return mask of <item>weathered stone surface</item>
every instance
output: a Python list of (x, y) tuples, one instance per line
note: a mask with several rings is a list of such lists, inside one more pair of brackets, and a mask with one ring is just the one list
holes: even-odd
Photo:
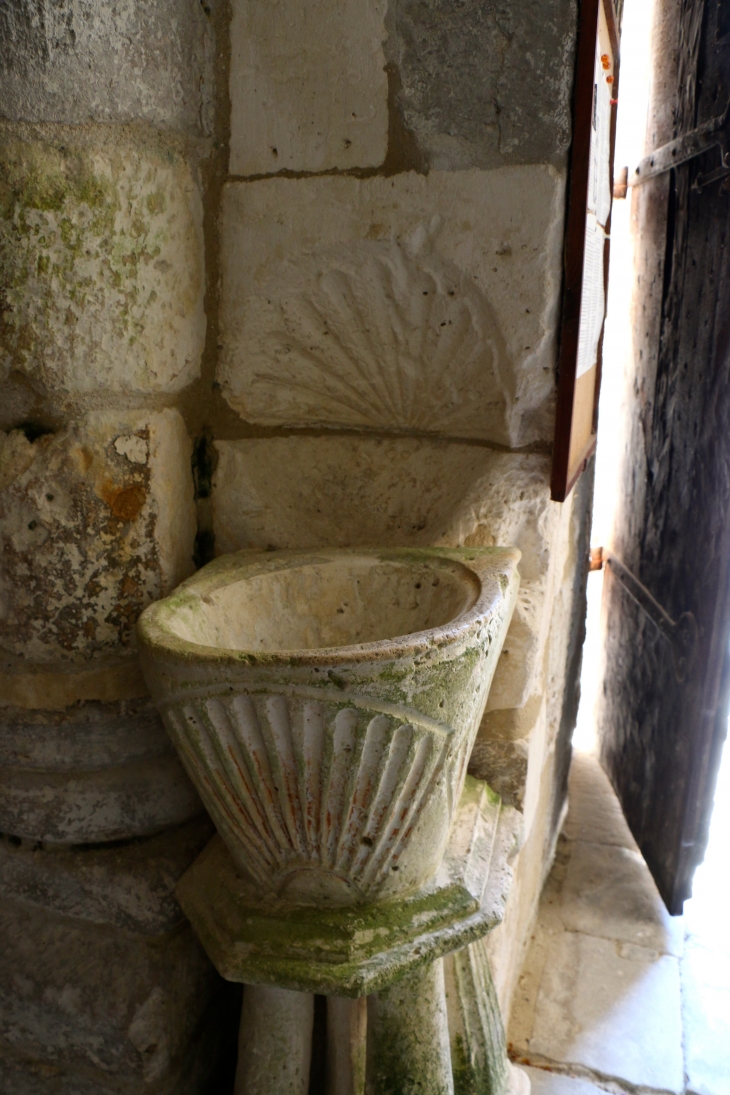
[(542, 574), (539, 579), (522, 579), (519, 598), (512, 621), (508, 638), (503, 649), (500, 666), (488, 702), (488, 711), (519, 708), (526, 704), (539, 686), (543, 668), (542, 661), (550, 623), (549, 574)]
[(13, 368), (62, 397), (105, 389), (119, 392), (178, 391), (198, 375), (205, 331), (202, 208), (198, 186), (187, 163), (169, 147), (127, 145), (106, 129), (84, 144), (70, 133), (54, 140), (20, 139), (6, 129), (1, 136), (2, 185), (0, 189), (0, 295), (2, 302), (3, 371)]
[(8, 706), (0, 708), (0, 765), (60, 771), (116, 765), (167, 755), (171, 749), (171, 744), (156, 708), (147, 698), (111, 704), (92, 702), (77, 704), (63, 711), (29, 711)]
[(420, 889), (439, 869), (464, 783), (466, 766), (517, 595), (519, 551), (507, 547), (239, 553), (212, 561), (171, 596), (146, 609), (137, 626), (142, 664), (153, 696), (188, 771), (242, 875), (250, 880), (256, 898), (327, 908), (380, 901)]
[(542, 709), (545, 700), (543, 694), (537, 694), (529, 699), (525, 704), (517, 708), (485, 712), (479, 731), (477, 740), (515, 742), (529, 738)]
[(375, 167), (385, 159), (388, 132), (387, 81), (383, 51), (385, 0), (234, 0), (232, 5), (230, 93), (231, 106), (230, 173), (238, 176), (270, 174), (283, 170), (316, 172), (334, 168)]
[(679, 960), (633, 944), (616, 942), (572, 932), (561, 932), (550, 941), (537, 1003), (533, 1029), (526, 1046), (515, 1045), (515, 1053), (533, 1058), (581, 1066), (639, 1087), (677, 1093), (684, 1091), (680, 1005)]
[(510, 163), (565, 162), (571, 136), (571, 102), (577, 22), (576, 0), (528, 0), (519, 4), (497, 0), (487, 5), (466, 5), (456, 0), (398, 0), (390, 6), (386, 55), (397, 66), (401, 85), (396, 100), (404, 121), (432, 169), (441, 170), (499, 166)]
[[(521, 736), (517, 737), (511, 732), (521, 724), (521, 719), (495, 719), (488, 713), (482, 721), (469, 762), (469, 772), (477, 778), (485, 780), (500, 796), (505, 803), (522, 811), (524, 820), (524, 839), (528, 838), (538, 812), (548, 743), (549, 729), (546, 703), (542, 697), (537, 697), (538, 703), (529, 703), (523, 708), (510, 712), (499, 712), (500, 715), (530, 712)], [(507, 732), (501, 732), (507, 722)], [(489, 725), (493, 722), (497, 722), (497, 727)]]
[[(533, 530), (538, 533), (538, 543), (543, 549), (540, 565), (532, 574), (526, 573), (514, 634), (506, 646), (510, 652), (502, 662), (489, 703), (489, 710), (526, 707), (535, 695), (544, 695), (549, 709), (557, 720), (563, 707), (568, 669), (571, 665), (567, 653), (572, 629), (582, 617), (574, 608), (577, 588), (584, 577), (576, 581), (574, 574), (584, 575), (585, 559), (579, 549), (574, 508), (575, 500), (561, 506), (538, 495), (531, 504), (535, 507)], [(514, 656), (522, 668), (522, 673), (510, 672), (507, 665), (509, 658)], [(565, 791), (561, 780), (560, 794), (564, 797)]]
[(0, 1055), (33, 1061), (37, 1071), (53, 1083), (70, 1072), (80, 1077), (77, 1089), (68, 1083), (49, 1090), (132, 1092), (174, 1092), (190, 1041), (223, 987), (190, 928), (152, 938), (61, 916), (56, 913), (6, 897), (0, 906), (3, 946), (0, 956)]
[(234, 1095), (308, 1095), (314, 1012), (314, 1000), (313, 995), (270, 986), (245, 986), (239, 1038), (239, 1054)]
[(492, 800), (481, 817), (473, 815), (474, 796), (468, 782), (460, 805), (475, 823), (467, 843), (459, 820), (436, 878), (422, 889), (397, 901), (342, 908), (306, 907), (281, 901), (257, 901), (249, 882), (239, 874), (221, 838), (216, 835), (177, 886), (178, 899), (219, 972), (229, 980), (277, 985), (300, 991), (356, 998), (382, 989), (419, 965), (465, 946), (492, 931), (500, 921), (512, 879), (510, 863), (519, 844), (520, 815)]
[(164, 757), (104, 768), (61, 772), (15, 767), (0, 767), (0, 831), (31, 840), (65, 843), (79, 843), (120, 840), (156, 832), (189, 819), (202, 810), (199, 798), (176, 755), (171, 753)]
[[(522, 973), (528, 941), (535, 928), (535, 920), (548, 864), (552, 862), (556, 842), (552, 834), (546, 849), (546, 833), (550, 833), (554, 802), (554, 753), (548, 753), (540, 782), (540, 796), (532, 829), (518, 845), (512, 863), (513, 879), (503, 921), (486, 939), (491, 971), (500, 1003), (500, 1008), (505, 1026), (513, 1013), (513, 997), (521, 995)], [(510, 1020), (509, 1037), (513, 1042), (513, 1025)]]
[(527, 1067), (525, 1071), (531, 1084), (531, 1095), (605, 1095), (605, 1088), (600, 1088), (588, 1080), (558, 1073), (551, 1070), (546, 1070)]
[(184, 917), (174, 895), (174, 888), (181, 876), (209, 840), (214, 828), (205, 815), (157, 836), (111, 847), (59, 848), (45, 849), (37, 845), (8, 838), (0, 839), (0, 891), (2, 895), (79, 920), (108, 925), (145, 935), (158, 936), (171, 931), (183, 923)]
[(498, 1095), (507, 1095), (510, 1066), (507, 1057), (505, 1034), (490, 970), (484, 940), (479, 940), (463, 950), (448, 956), (443, 960), (452, 1069), (455, 1089), (458, 1093), (483, 1090)]
[(690, 942), (684, 959), (681, 965), (685, 1063), (688, 1078), (687, 1091), (694, 1095), (730, 1095), (730, 956), (709, 950)]
[(669, 916), (640, 853), (623, 847), (590, 844), (579, 840), (573, 847), (562, 893), (560, 915), (566, 929), (637, 944), (663, 954), (682, 955), (684, 928), (682, 918)]
[(454, 1095), (444, 981), (443, 960), (438, 961), (407, 975), (386, 990), (368, 997), (368, 1029), (366, 1095)]
[(140, 699), (147, 696), (148, 692), (135, 652), (128, 651), (124, 655), (89, 663), (85, 667), (66, 662), (44, 663), (29, 666), (22, 657), (0, 654), (0, 706), (15, 706), (28, 710), (48, 710), (59, 711), (77, 704), (92, 702), (110, 703)]
[(337, 435), (320, 437), (301, 436), (216, 442), (218, 464), (212, 486), (216, 551), (226, 553), (248, 547), (285, 549), (330, 546), (517, 546), (521, 552), (520, 571), (523, 582), (541, 577), (548, 569), (553, 529), (560, 507), (549, 501), (549, 460), (543, 456), (500, 453), (488, 448), (433, 439), (399, 438), (386, 439)]
[[(576, 684), (580, 676), (581, 629), (585, 611), (585, 574), (592, 488), (589, 470), (566, 505), (562, 505), (555, 568), (550, 628), (545, 657), (547, 670), (537, 697), (531, 698), (522, 710), (489, 713), (479, 731), (506, 740), (518, 740), (529, 733), (530, 744), (524, 818), (525, 840), (514, 865), (514, 880), (503, 923), (486, 939), (494, 978), (505, 1020), (513, 1012), (513, 997), (524, 997), (522, 976), (526, 945), (534, 931), (541, 890), (548, 885), (542, 909), (554, 909), (552, 876), (546, 884), (546, 875), (555, 855), (556, 871), (562, 871), (568, 841), (558, 836), (566, 806), (567, 768), (578, 697)], [(532, 733), (543, 702), (545, 706), (544, 732)], [(536, 995), (543, 967), (529, 974)]]
[(130, 644), (135, 620), (144, 606), (173, 587), (191, 572), (195, 522), (189, 441), (182, 418), (176, 410), (158, 412), (98, 412), (57, 434), (45, 434), (32, 443), (17, 431), (2, 436), (3, 489), (0, 493), (0, 534), (3, 546), (3, 566), (0, 578), (0, 645), (5, 651), (37, 661), (81, 659), (113, 653)]
[(568, 839), (596, 844), (611, 845), (638, 850), (608, 779), (601, 767), (597, 757), (574, 750), (569, 779), (569, 808), (563, 831)]
[(546, 457), (505, 454), (469, 445), (427, 439), (335, 437), (297, 437), (217, 442), (218, 463), (213, 486), (213, 522), (217, 551), (224, 553), (245, 548), (305, 548), (326, 545), (516, 545), (522, 553), (520, 564), (521, 586), (513, 619), (487, 702), (487, 712), (523, 706), (541, 685), (544, 652), (550, 625), (550, 589), (560, 576), (562, 551), (560, 507), (549, 500), (549, 463)]
[(224, 193), (222, 215), (222, 355), (218, 376), (227, 399), (243, 419), (262, 424), (347, 426), (367, 429), (416, 430), (456, 437), (481, 438), (515, 446), (552, 436), (555, 326), (560, 285), (564, 177), (549, 166), (532, 166), (484, 172), (403, 174), (390, 178), (327, 177), (228, 184)]
[(327, 1086), (325, 1095), (363, 1095), (364, 1091), (366, 1067), (367, 997), (353, 999), (329, 996), (327, 1000)]
[(235, 1061), (235, 1042), (232, 1038), (231, 1018), (236, 1019), (241, 1000), (231, 990), (234, 986), (224, 986), (174, 1064), (158, 1078), (140, 1081), (139, 1070), (118, 1070), (114, 1072), (86, 1064), (49, 1063), (39, 1055), (15, 1054), (0, 1044), (0, 1090), (13, 1095), (139, 1095), (142, 1089), (146, 1095), (199, 1095), (203, 1092), (231, 1091)]
[(469, 773), (476, 778), (486, 781), (507, 805), (522, 809), (524, 803), (525, 787), (527, 779), (529, 746), (525, 741), (510, 741), (486, 740), (477, 738), (469, 762)]
[(65, 0), (61, 6), (48, 0), (13, 0), (0, 9), (0, 95), (3, 116), (12, 121), (71, 123), (146, 121), (158, 126), (208, 133), (211, 128), (213, 81), (213, 43), (208, 15), (198, 0), (158, 0), (144, 5), (128, 0), (109, 5), (86, 0)]

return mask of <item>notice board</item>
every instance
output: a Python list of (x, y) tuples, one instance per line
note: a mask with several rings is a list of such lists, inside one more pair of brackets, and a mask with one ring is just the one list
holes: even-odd
[(558, 362), (558, 384), (551, 492), (553, 500), (564, 501), (595, 450), (598, 400), (602, 365), (602, 347), (607, 288), (616, 110), (618, 91), (618, 32), (613, 0), (584, 0), (581, 4), (566, 231), (564, 279)]

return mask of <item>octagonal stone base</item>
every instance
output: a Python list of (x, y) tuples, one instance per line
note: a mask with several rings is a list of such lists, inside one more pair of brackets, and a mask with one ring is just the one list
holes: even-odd
[(485, 784), (467, 776), (442, 866), (432, 882), (401, 900), (338, 908), (319, 909), (292, 905), (276, 899), (257, 903), (249, 883), (239, 874), (223, 841), (216, 835), (177, 885), (177, 897), (217, 969), (226, 979), (251, 984), (265, 984), (312, 993), (355, 997), (379, 991), (411, 970), (468, 945), (495, 927), (501, 920), (511, 878), (508, 860), (517, 846), (520, 817), (514, 810), (504, 808)]

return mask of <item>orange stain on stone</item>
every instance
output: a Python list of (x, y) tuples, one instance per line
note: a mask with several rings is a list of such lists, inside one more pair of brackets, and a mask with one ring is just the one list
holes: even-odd
[(100, 495), (110, 508), (114, 516), (126, 521), (132, 521), (137, 518), (146, 500), (146, 490), (141, 484), (136, 484), (126, 487), (118, 488), (110, 484), (104, 484), (100, 490)]

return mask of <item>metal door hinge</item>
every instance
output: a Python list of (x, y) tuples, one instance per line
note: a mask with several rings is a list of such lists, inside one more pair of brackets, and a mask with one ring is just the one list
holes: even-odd
[(713, 170), (697, 177), (693, 184), (693, 189), (697, 190), (730, 174), (730, 152), (728, 148), (728, 122), (730, 118), (730, 101), (724, 112), (656, 150), (648, 156), (641, 160), (628, 181), (629, 186), (638, 186), (650, 179), (694, 158), (719, 145), (721, 164)]
[(608, 567), (624, 588), (671, 645), (676, 677), (679, 682), (684, 682), (692, 669), (696, 653), (699, 632), (696, 620), (691, 612), (683, 612), (677, 620), (673, 620), (647, 589), (625, 565), (611, 552), (603, 548), (593, 548), (590, 554), (590, 569), (595, 570)]

